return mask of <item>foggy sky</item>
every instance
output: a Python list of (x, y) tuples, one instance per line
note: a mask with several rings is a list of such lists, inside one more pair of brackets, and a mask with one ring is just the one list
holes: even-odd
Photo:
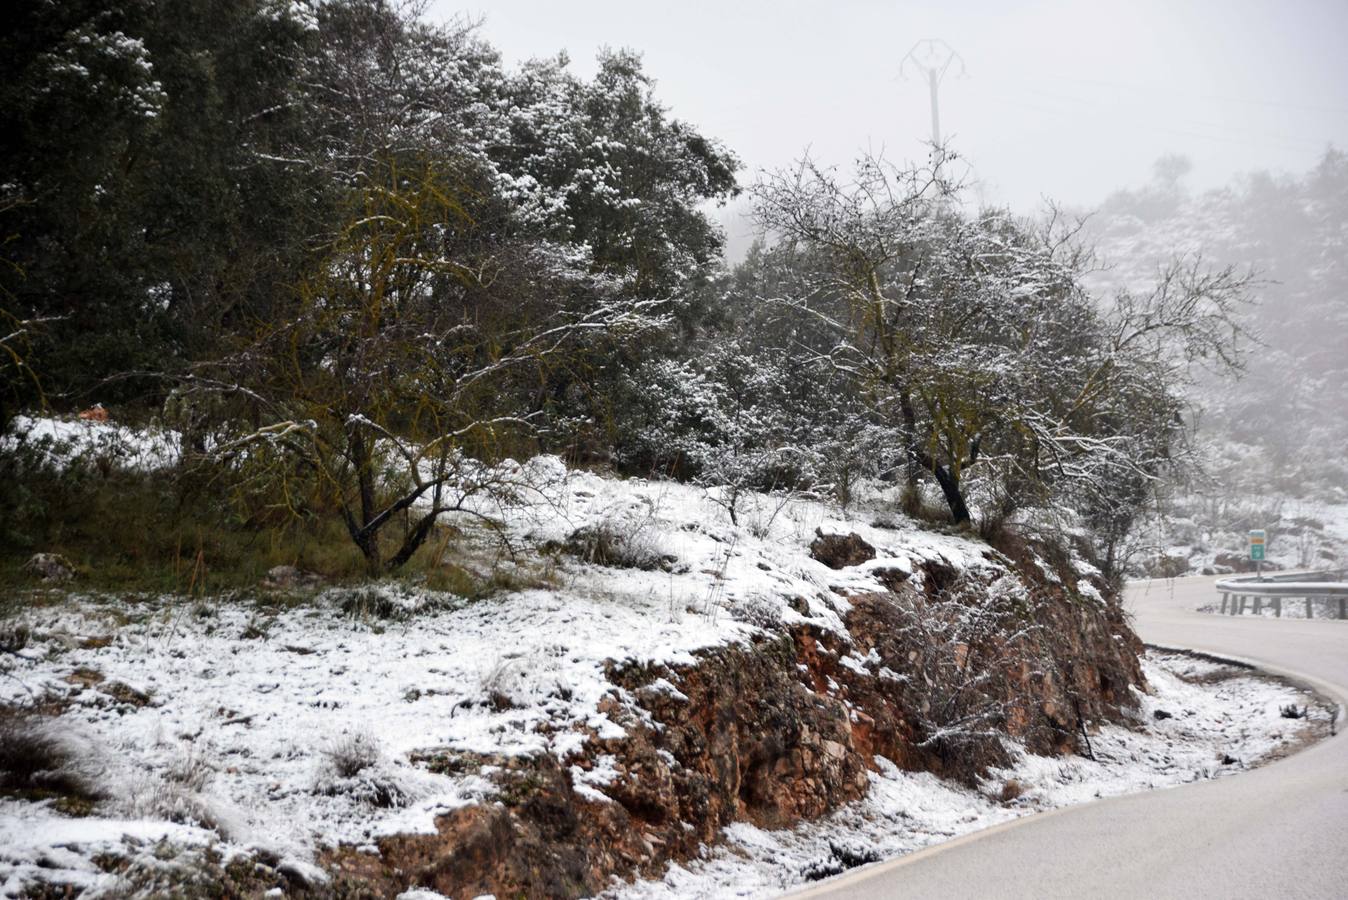
[(1348, 0), (1140, 0), (1056, 2), (865, 2), (783, 2), (592, 0), (435, 0), (429, 11), (433, 19), (462, 14), (482, 19), (482, 33), (510, 63), (567, 50), (575, 72), (589, 76), (600, 46), (641, 50), (659, 97), (676, 115), (727, 143), (746, 165), (740, 181), (748, 184), (757, 168), (787, 165), (806, 148), (823, 162), (846, 163), (867, 146), (897, 158), (921, 158), (930, 131), (926, 82), (899, 78), (900, 60), (919, 38), (942, 37), (963, 56), (967, 78), (953, 65), (941, 88), (941, 125), (953, 148), (970, 160), (981, 198), (1029, 212), (1045, 195), (1073, 205), (1095, 205), (1114, 189), (1147, 181), (1152, 161), (1164, 153), (1183, 153), (1195, 162), (1187, 183), (1198, 189), (1226, 182), (1235, 173), (1263, 168), (1299, 172), (1311, 167), (1327, 146), (1348, 147)]

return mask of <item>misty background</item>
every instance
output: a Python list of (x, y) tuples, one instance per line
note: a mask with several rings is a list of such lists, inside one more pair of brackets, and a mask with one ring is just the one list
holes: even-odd
[[(803, 155), (845, 170), (861, 152), (881, 153), (896, 161), (926, 158), (932, 137), (928, 82), (905, 58), (919, 41), (940, 37), (955, 54), (939, 85), (942, 140), (960, 159), (973, 202), (1041, 216), (1050, 201), (1087, 220), (1082, 237), (1097, 248), (1100, 269), (1090, 283), (1104, 298), (1119, 290), (1145, 291), (1160, 265), (1178, 252), (1254, 272), (1260, 280), (1245, 324), (1262, 337), (1240, 382), (1211, 378), (1194, 392), (1191, 428), (1210, 460), (1204, 477), (1180, 486), (1145, 537), (1153, 571), (1171, 573), (1239, 567), (1244, 529), (1263, 526), (1275, 536), (1274, 555), (1287, 565), (1342, 564), (1348, 495), (1348, 273), (1348, 179), (1341, 151), (1348, 142), (1348, 5), (1337, 0), (1091, 3), (800, 2), (640, 4), (595, 0), (568, 3), (504, 0), (468, 7), (442, 0), (429, 7), (431, 18), (475, 20), (509, 65), (566, 52), (573, 70), (589, 77), (602, 47), (637, 49), (665, 104), (740, 156), (742, 185)], [(727, 261), (739, 262), (755, 238), (748, 198), (707, 209), (725, 230)]]
[[(1314, 165), (1329, 145), (1348, 147), (1348, 5), (1336, 0), (1090, 3), (1068, 2), (748, 2), (626, 3), (606, 0), (560, 3), (520, 0), (470, 4), (439, 0), (429, 8), (432, 19), (463, 15), (481, 20), (481, 31), (511, 63), (568, 52), (573, 70), (591, 76), (600, 47), (639, 50), (663, 100), (679, 116), (725, 142), (745, 163), (740, 180), (751, 181), (758, 170), (788, 165), (806, 149), (821, 162), (847, 165), (861, 149), (883, 150), (893, 158), (922, 158), (930, 130), (927, 83), (919, 77), (900, 75), (902, 57), (922, 38), (943, 38), (960, 56), (941, 83), (941, 130), (970, 166), (975, 197), (1028, 214), (1048, 198), (1074, 205), (1095, 206), (1118, 188), (1145, 183), (1158, 156), (1178, 152), (1194, 163), (1187, 180), (1194, 191), (1217, 187), (1252, 169), (1303, 172)], [(732, 259), (742, 254), (748, 239), (740, 202), (723, 215)]]

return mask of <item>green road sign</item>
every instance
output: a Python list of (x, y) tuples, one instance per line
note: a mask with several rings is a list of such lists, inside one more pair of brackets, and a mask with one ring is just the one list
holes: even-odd
[(1250, 550), (1250, 559), (1253, 561), (1261, 561), (1265, 559), (1265, 546), (1261, 544), (1256, 545), (1251, 545)]
[(1259, 529), (1253, 529), (1249, 531), (1249, 549), (1251, 561), (1263, 561), (1265, 558), (1266, 536), (1265, 530)]

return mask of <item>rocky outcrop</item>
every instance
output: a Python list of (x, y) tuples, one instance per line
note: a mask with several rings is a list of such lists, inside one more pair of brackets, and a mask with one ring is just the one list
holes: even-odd
[(828, 534), (817, 530), (815, 538), (810, 545), (810, 557), (836, 570), (857, 565), (874, 559), (876, 555), (875, 548), (857, 534)]
[[(616, 876), (658, 876), (669, 861), (688, 859), (735, 820), (775, 829), (818, 817), (864, 795), (878, 755), (904, 767), (971, 782), (989, 765), (1005, 762), (1001, 736), (1015, 737), (1038, 753), (1087, 752), (1092, 723), (1122, 718), (1132, 701), (1130, 686), (1142, 684), (1136, 642), (1116, 604), (1083, 596), (1069, 565), (1045, 574), (1028, 548), (1021, 563), (988, 550), (996, 564), (973, 574), (935, 560), (909, 577), (882, 579), (888, 590), (840, 599), (846, 633), (807, 622), (771, 631), (751, 646), (727, 646), (705, 653), (695, 665), (674, 668), (613, 664), (608, 675), (615, 687), (601, 710), (627, 732), (619, 739), (590, 735), (585, 752), (574, 759), (498, 759), (451, 753), (427, 755), (422, 761), (432, 770), (456, 772), (491, 765), (501, 802), (467, 807), (439, 818), (435, 835), (398, 835), (378, 840), (379, 855), (342, 848), (324, 860), (337, 877), (386, 893), (420, 885), (450, 896), (579, 897), (600, 891)], [(1019, 569), (1021, 591), (1007, 590), (1008, 572)], [(606, 777), (588, 777), (602, 759)]]

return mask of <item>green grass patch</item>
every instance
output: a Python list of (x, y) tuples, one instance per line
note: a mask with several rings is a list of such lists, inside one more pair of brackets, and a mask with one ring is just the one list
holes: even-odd
[[(337, 513), (267, 523), (243, 519), (209, 485), (193, 484), (190, 477), (170, 471), (144, 473), (73, 466), (61, 472), (38, 466), (21, 469), (13, 459), (0, 461), (0, 505), (14, 512), (0, 527), (0, 584), (10, 595), (20, 590), (24, 607), (57, 603), (69, 592), (173, 594), (191, 597), (217, 596), (239, 590), (255, 591), (263, 577), (275, 566), (290, 565), (322, 576), (325, 584), (357, 583), (366, 579), (366, 564)], [(454, 562), (459, 552), (458, 530), (447, 526), (434, 535), (395, 576), (423, 578), (427, 587), (472, 598), (511, 588), (512, 575), (483, 577)], [(22, 569), (29, 556), (38, 551), (60, 554), (74, 565), (78, 577), (65, 585), (45, 585)], [(395, 521), (386, 528), (389, 544), (400, 541), (407, 523)]]

